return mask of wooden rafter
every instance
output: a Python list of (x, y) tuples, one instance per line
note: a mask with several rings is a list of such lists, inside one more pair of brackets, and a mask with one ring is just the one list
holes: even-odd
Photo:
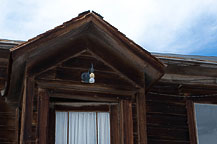
[(137, 83), (130, 79), (124, 74), (120, 72), (120, 71), (110, 64), (104, 60), (102, 60), (104, 59), (100, 57), (95, 54), (90, 50), (88, 51), (95, 57), (106, 64), (108, 66), (114, 70), (121, 78), (123, 78), (129, 82), (137, 87), (140, 87)]

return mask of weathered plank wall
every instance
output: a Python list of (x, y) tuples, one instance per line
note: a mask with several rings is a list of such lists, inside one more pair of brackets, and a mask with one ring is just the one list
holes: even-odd
[(0, 50), (0, 90), (3, 90), (5, 87), (5, 82), (7, 81), (8, 77), (8, 72), (9, 62), (10, 52), (9, 50), (1, 49)]
[(138, 136), (139, 138), (138, 133), (138, 128), (137, 124), (138, 126), (137, 117), (137, 112), (136, 107), (137, 109), (136, 103), (135, 101), (132, 105), (132, 112), (133, 116), (132, 114), (133, 118), (133, 138), (134, 144), (138, 144)]
[(147, 95), (147, 121), (148, 143), (151, 144), (188, 144), (190, 143), (189, 138), (189, 133), (187, 117), (186, 102), (185, 96), (182, 96), (179, 92), (179, 85), (175, 84), (172, 84), (166, 83), (164, 84), (159, 84), (155, 85)]
[(195, 125), (191, 125), (194, 120), (194, 116), (189, 119), (188, 116), (187, 101), (193, 102), (208, 103), (215, 103), (216, 105), (217, 93), (216, 86), (205, 85), (201, 85), (193, 84), (195, 85), (185, 84), (181, 84), (166, 82), (168, 83), (162, 82), (158, 82), (147, 94), (147, 121), (148, 143), (151, 144), (190, 144), (195, 144), (195, 139), (196, 134), (195, 132), (190, 134), (190, 129), (195, 127)]
[[(39, 131), (38, 132), (40, 118), (38, 117), (40, 109), (39, 104), (39, 100), (38, 89), (41, 88), (48, 90), (48, 94), (54, 96), (49, 100), (52, 102), (58, 101), (59, 102), (64, 102), (89, 101), (103, 102), (104, 100), (114, 102), (119, 102), (120, 99), (129, 100), (134, 98), (133, 94), (135, 93), (135, 87), (127, 80), (122, 77), (102, 62), (89, 53), (85, 52), (82, 55), (72, 58), (65, 60), (67, 61), (62, 62), (51, 68), (51, 69), (40, 74), (35, 77), (35, 88), (33, 106), (32, 132), (31, 137), (28, 141), (32, 143), (38, 143)], [(92, 85), (81, 83), (81, 72), (87, 72), (91, 65), (93, 63), (95, 71), (95, 76), (96, 84), (92, 84)], [(55, 136), (54, 138), (48, 137), (49, 143), (53, 143)], [(55, 121), (49, 117), (48, 122)], [(134, 125), (133, 129), (136, 129), (137, 125)], [(133, 116), (137, 114), (133, 112)]]
[(96, 84), (103, 85), (109, 85), (115, 87), (119, 87), (132, 88), (132, 84), (125, 79), (122, 78), (115, 72), (109, 67), (99, 60), (94, 57), (89, 53), (86, 52), (81, 55), (74, 58), (71, 58), (59, 64), (52, 69), (44, 73), (43, 73), (37, 77), (38, 79), (63, 81), (67, 82), (81, 83), (81, 76), (82, 72), (88, 72), (88, 70), (91, 66), (91, 64), (93, 64), (95, 72), (94, 71), (95, 75)]
[[(62, 100), (61, 97), (67, 99), (76, 100), (76, 97), (81, 96), (87, 100), (84, 95), (90, 95), (94, 97), (88, 100), (95, 100), (102, 101), (105, 97), (110, 97), (110, 101), (117, 101), (120, 99), (130, 99), (129, 94), (135, 92), (136, 90), (130, 82), (115, 72), (109, 67), (88, 53), (83, 53), (82, 55), (69, 59), (53, 67), (49, 70), (41, 74), (36, 77), (36, 83), (33, 108), (32, 133), (30, 143), (37, 143), (39, 134), (38, 127), (38, 90), (37, 86), (48, 89), (51, 94), (56, 96), (55, 100)], [(191, 85), (183, 85), (175, 83), (167, 82), (165, 80), (156, 84), (146, 95), (147, 122), (148, 144), (190, 144), (188, 119), (187, 116), (186, 101), (188, 100), (204, 102), (211, 102), (217, 99), (214, 97), (191, 97), (195, 95), (217, 94), (216, 87)], [(80, 77), (82, 72), (86, 72), (90, 66), (92, 62), (94, 65), (96, 77), (96, 87), (90, 89), (90, 87), (82, 83)], [(138, 143), (139, 135), (138, 137), (137, 108), (135, 98), (132, 107), (134, 144)], [(103, 93), (104, 97), (99, 97), (100, 94), (97, 88), (106, 88)], [(16, 140), (16, 129), (9, 134), (15, 134), (15, 136), (12, 140)], [(109, 93), (108, 90), (113, 90), (113, 93)], [(1, 86), (2, 88), (5, 82), (2, 82)], [(127, 93), (128, 97), (122, 95)], [(73, 89), (70, 89), (74, 86), (77, 86)], [(12, 128), (8, 124), (8, 128)], [(94, 89), (94, 92), (89, 92)], [(15, 112), (12, 114), (15, 116)], [(13, 119), (13, 116), (9, 117)]]
[(17, 119), (18, 115), (19, 112), (14, 108), (11, 107), (9, 103), (8, 105), (5, 101), (5, 98), (1, 96), (4, 92), (6, 87), (6, 83), (8, 78), (8, 72), (10, 52), (8, 49), (0, 49), (0, 91), (2, 92), (0, 95), (0, 143), (3, 144), (9, 144), (7, 143), (13, 144), (17, 143), (18, 137), (18, 127), (17, 123), (18, 123)]
[(18, 112), (10, 107), (7, 103), (5, 103), (3, 98), (0, 98), (0, 143), (3, 144), (17, 144), (18, 136), (17, 138), (18, 134), (17, 116)]

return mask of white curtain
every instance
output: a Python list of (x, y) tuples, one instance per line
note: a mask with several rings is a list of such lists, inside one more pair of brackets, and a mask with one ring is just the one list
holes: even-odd
[(69, 144), (96, 144), (96, 113), (94, 112), (69, 112)]
[(55, 143), (58, 144), (67, 144), (67, 129), (68, 125), (67, 127), (68, 123), (67, 125), (68, 121), (68, 112), (56, 112), (56, 130)]
[(109, 114), (108, 112), (102, 113), (104, 112), (97, 113), (98, 115), (97, 114), (98, 124), (98, 144), (110, 144), (110, 119)]
[(56, 112), (56, 144), (67, 144), (67, 140), (69, 144), (110, 144), (110, 120), (109, 113), (107, 112), (97, 112), (99, 113), (93, 112)]

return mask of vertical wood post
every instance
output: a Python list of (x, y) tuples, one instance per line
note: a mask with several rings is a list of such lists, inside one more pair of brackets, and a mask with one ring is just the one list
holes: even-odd
[(188, 121), (189, 133), (190, 143), (193, 144), (197, 144), (197, 133), (196, 129), (195, 116), (194, 104), (191, 100), (187, 100), (186, 102), (187, 114)]
[(15, 124), (16, 128), (15, 126), (16, 132), (16, 139), (17, 143), (19, 143), (20, 137), (20, 109), (18, 108), (16, 108), (16, 117), (15, 122), (16, 126)]
[(132, 109), (132, 102), (127, 100), (122, 100), (121, 103), (121, 120), (120, 120), (122, 127), (122, 138), (123, 144), (133, 144), (133, 126)]
[(119, 115), (118, 106), (116, 105), (111, 105), (110, 108), (110, 130), (111, 140), (111, 144), (118, 144), (122, 143), (120, 141), (120, 134), (119, 119)]
[(147, 132), (146, 111), (146, 102), (145, 93), (145, 89), (141, 89), (138, 94), (136, 98), (137, 108), (137, 114), (138, 136), (138, 140), (139, 144), (147, 144)]
[(34, 89), (34, 83), (33, 79), (29, 78), (26, 77), (24, 81), (24, 90), (22, 104), (22, 110), (21, 125), (20, 140), (20, 144), (24, 144), (30, 142), (32, 137), (32, 123), (33, 111), (33, 107)]
[(48, 144), (55, 144), (55, 122), (56, 124), (55, 118), (56, 114), (55, 116), (55, 112), (54, 108), (49, 108), (49, 121), (48, 126), (49, 124), (48, 129), (48, 137), (49, 135), (48, 140)]
[(49, 108), (49, 96), (46, 90), (42, 89), (39, 88), (38, 92), (39, 102), (38, 100), (39, 105), (38, 110), (38, 136), (39, 144), (46, 144), (48, 141), (48, 129), (49, 125), (48, 124)]
[(120, 144), (124, 144), (124, 136), (125, 138), (124, 131), (124, 119), (123, 112), (124, 114), (123, 109), (124, 109), (123, 106), (123, 101), (120, 101), (119, 106), (119, 119), (120, 125), (119, 123), (120, 127)]

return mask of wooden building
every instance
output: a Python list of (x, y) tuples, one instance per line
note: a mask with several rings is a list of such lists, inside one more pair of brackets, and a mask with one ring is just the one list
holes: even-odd
[[(217, 59), (205, 57), (193, 57), (177, 55), (168, 55), (155, 53), (151, 54), (135, 43), (103, 19), (103, 17), (96, 13), (87, 11), (53, 29), (25, 42), (20, 41), (0, 40), (0, 88), (1, 92), (0, 103), (0, 143), (4, 144), (13, 143), (11, 144), (36, 143), (44, 144), (47, 143), (71, 143), (80, 143), (79, 140), (91, 141), (90, 144), (172, 144), (197, 144), (197, 133), (195, 120), (194, 103), (216, 103), (217, 97)], [(72, 120), (75, 115), (80, 116), (80, 121)], [(72, 127), (79, 125), (80, 129)], [(91, 130), (87, 127), (90, 122)], [(92, 120), (88, 119), (91, 114)], [(102, 118), (99, 116), (105, 114)], [(81, 121), (81, 124), (76, 124)], [(81, 118), (83, 116), (87, 118)]]

